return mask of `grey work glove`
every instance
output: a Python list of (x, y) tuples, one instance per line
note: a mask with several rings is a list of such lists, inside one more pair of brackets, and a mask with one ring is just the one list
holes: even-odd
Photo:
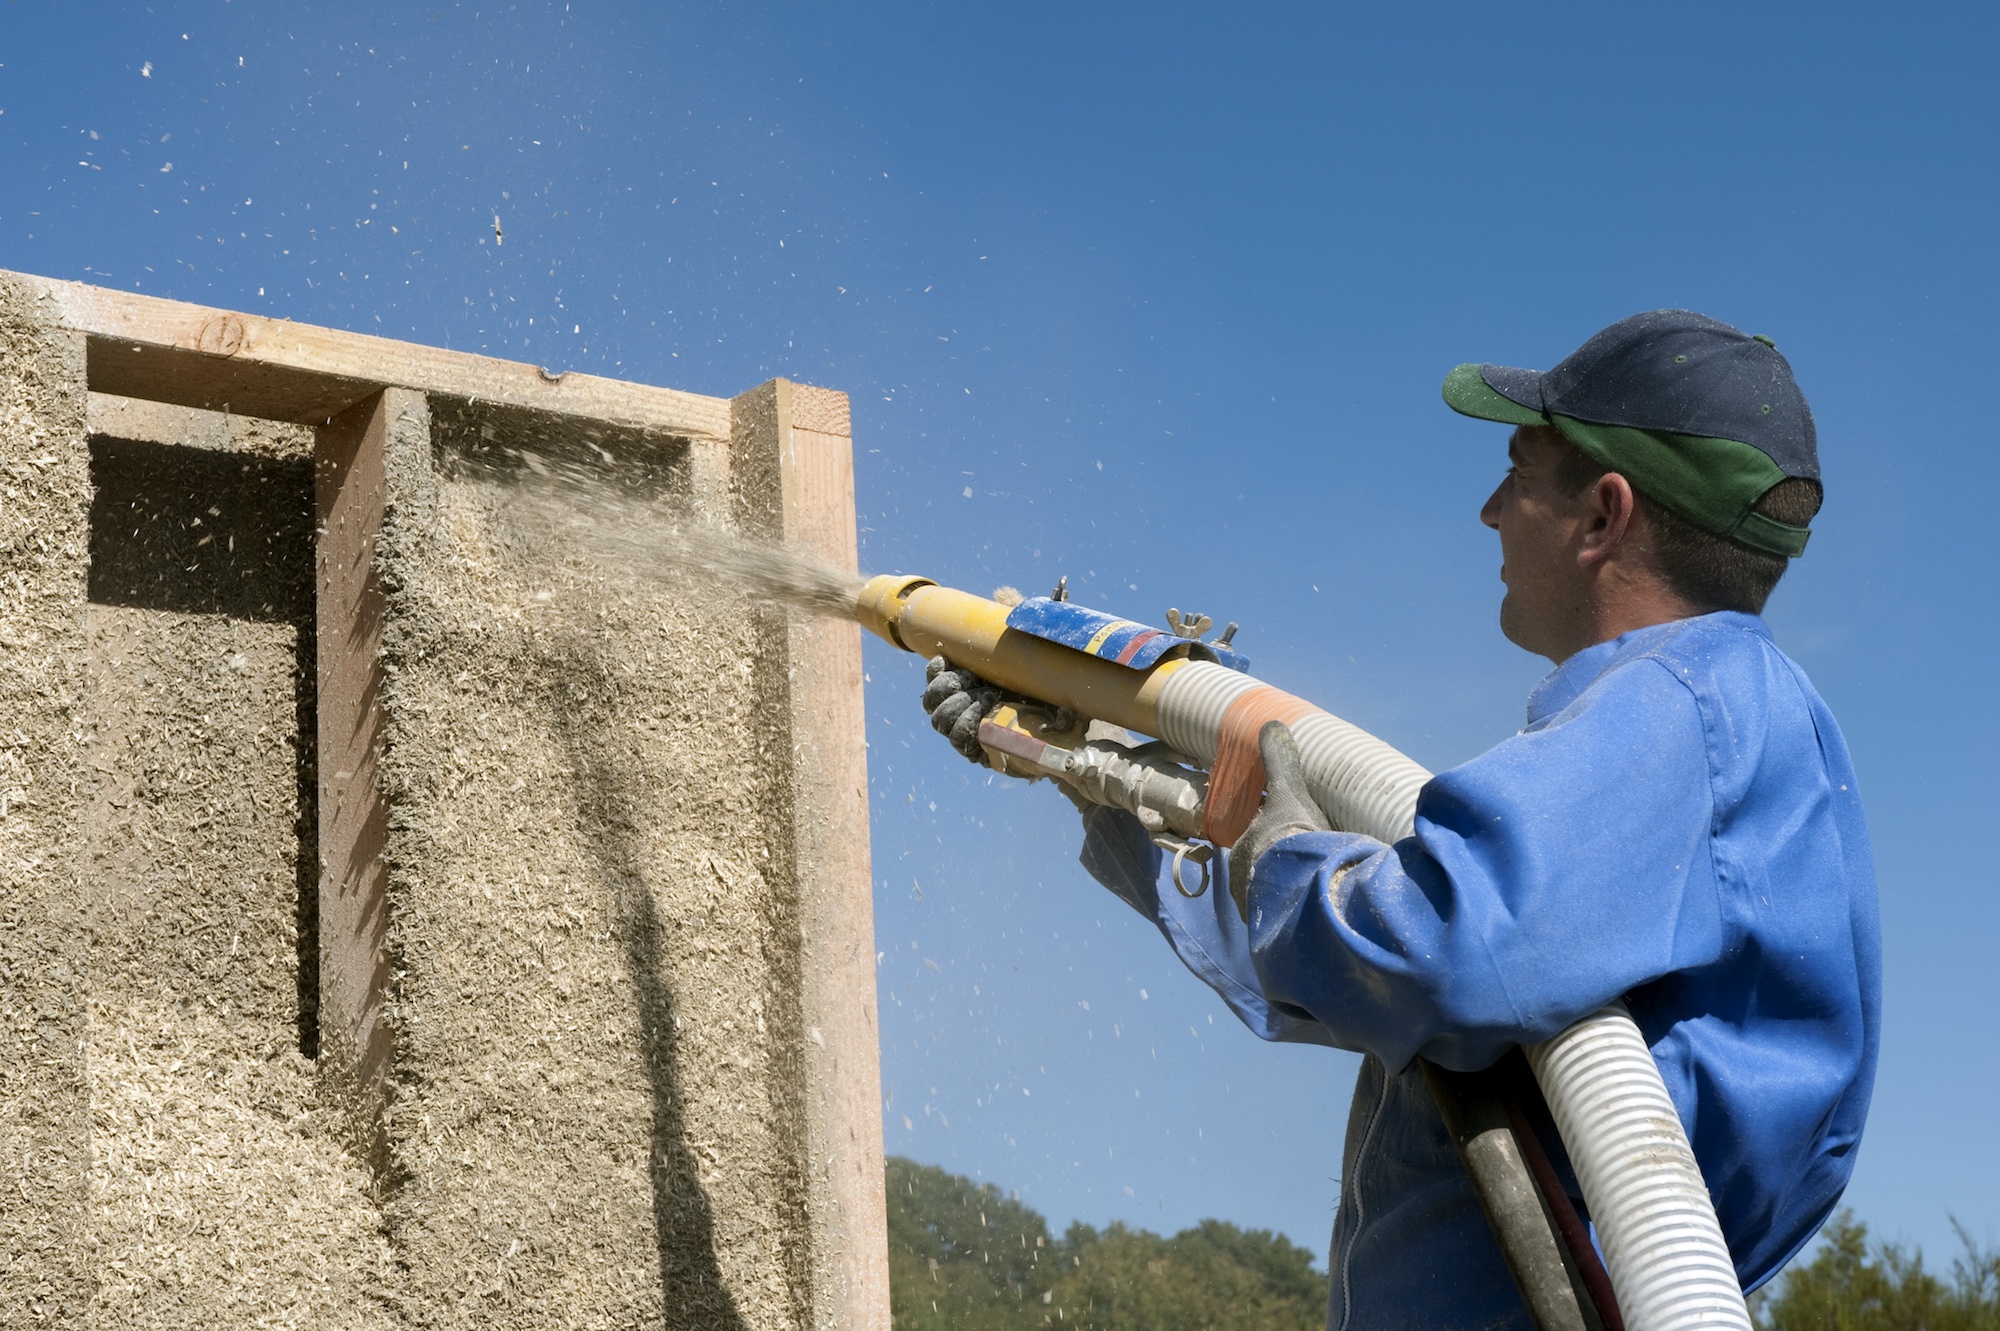
[(1332, 830), (1331, 823), (1308, 791), (1298, 744), (1284, 722), (1271, 720), (1259, 731), (1259, 749), (1266, 776), (1266, 794), (1258, 812), (1230, 852), (1228, 883), (1242, 920), (1248, 923), (1250, 882), (1257, 862), (1275, 843), (1295, 833)]
[(927, 662), (927, 684), (921, 701), (934, 729), (946, 736), (954, 749), (973, 762), (984, 765), (986, 760), (979, 739), (980, 724), (1000, 700), (1000, 690), (970, 671), (953, 667), (942, 655)]

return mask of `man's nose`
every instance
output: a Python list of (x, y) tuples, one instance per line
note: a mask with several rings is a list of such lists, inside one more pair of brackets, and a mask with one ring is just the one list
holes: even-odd
[(1497, 531), (1498, 527), (1503, 494), (1506, 488), (1507, 482), (1503, 480), (1496, 488), (1485, 502), (1479, 514), (1480, 521), (1486, 526)]

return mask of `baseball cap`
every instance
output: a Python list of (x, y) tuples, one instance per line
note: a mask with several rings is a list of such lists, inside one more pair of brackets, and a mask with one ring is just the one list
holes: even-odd
[(1627, 477), (1633, 487), (1694, 525), (1768, 554), (1795, 557), (1805, 549), (1810, 530), (1757, 513), (1754, 504), (1787, 477), (1820, 481), (1814, 421), (1788, 363), (1768, 337), (1753, 335), (1689, 310), (1659, 310), (1635, 315), (1604, 328), (1548, 372), (1473, 363), (1456, 367), (1443, 384), (1444, 401), (1460, 414), (1511, 425), (1552, 425), (1586, 455)]

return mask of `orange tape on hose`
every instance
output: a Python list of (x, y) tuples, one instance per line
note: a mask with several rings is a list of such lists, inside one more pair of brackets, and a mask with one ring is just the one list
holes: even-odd
[(1258, 734), (1266, 723), (1275, 719), (1290, 724), (1316, 710), (1311, 703), (1265, 684), (1244, 694), (1231, 703), (1224, 716), (1217, 741), (1216, 758), (1210, 770), (1201, 836), (1219, 846), (1232, 847), (1258, 812), (1267, 778), (1258, 747)]

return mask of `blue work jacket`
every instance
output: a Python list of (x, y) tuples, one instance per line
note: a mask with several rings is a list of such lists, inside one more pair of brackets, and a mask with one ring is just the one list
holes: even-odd
[(1090, 811), (1082, 860), (1093, 875), (1157, 924), (1182, 960), (1263, 1039), (1322, 1043), (1366, 1054), (1350, 1113), (1332, 1249), (1330, 1327), (1530, 1327), (1416, 1063), (1417, 1054), (1461, 1071), (1486, 1067), (1511, 1046), (1543, 1040), (1621, 995), (1648, 1041), (1700, 1164), (1743, 1284), (1754, 1289), (1800, 1249), (1829, 1214), (1850, 1178), (1871, 1092), (1879, 1039), (1880, 935), (1870, 846), (1847, 747), (1825, 704), (1758, 617), (1725, 612), (1640, 629), (1572, 656), (1535, 689), (1523, 732), (1424, 785), (1413, 835), (1391, 846), (1361, 835), (1312, 831), (1281, 840), (1258, 862), (1246, 927), (1222, 881), (1201, 899), (1186, 899), (1162, 881), (1161, 856), (1129, 813)]

